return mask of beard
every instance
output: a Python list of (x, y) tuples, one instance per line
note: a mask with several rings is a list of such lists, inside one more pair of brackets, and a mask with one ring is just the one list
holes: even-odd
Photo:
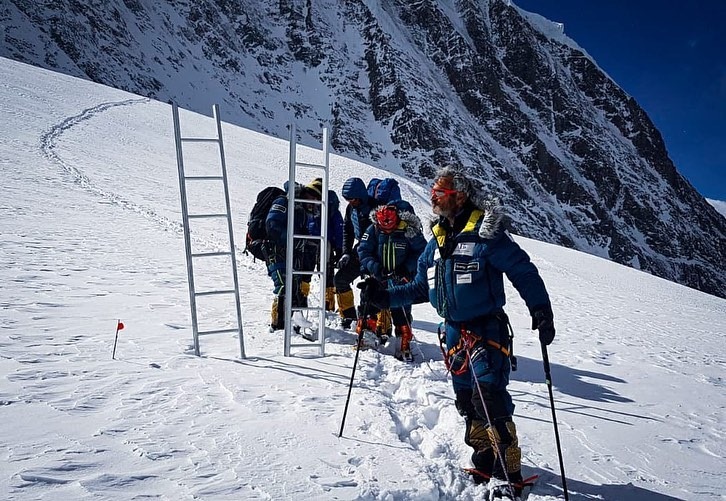
[(441, 217), (447, 218), (451, 215), (452, 211), (452, 207), (446, 207), (435, 203), (433, 204), (432, 205), (432, 211), (434, 215)]

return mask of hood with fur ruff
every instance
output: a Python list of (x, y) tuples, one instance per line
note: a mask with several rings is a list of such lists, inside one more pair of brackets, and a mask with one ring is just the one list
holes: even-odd
[[(469, 199), (475, 209), (481, 210), (483, 213), (482, 221), (478, 233), (481, 238), (486, 239), (491, 239), (499, 232), (507, 229), (509, 219), (499, 197), (487, 196), (481, 193), (477, 193)], [(431, 227), (435, 226), (442, 218), (434, 216), (431, 222)]]
[[(397, 209), (399, 219), (406, 223), (405, 234), (404, 232), (406, 238), (413, 238), (418, 233), (422, 233), (422, 225), (420, 220), (416, 214), (410, 211)], [(378, 226), (376, 217), (377, 211), (387, 206), (386, 205), (382, 205), (370, 212), (370, 220), (376, 227)]]
[(483, 212), (482, 221), (478, 232), (480, 237), (484, 239), (491, 239), (500, 231), (506, 230), (508, 225), (508, 217), (499, 197), (486, 197), (479, 193), (471, 199), (474, 206)]

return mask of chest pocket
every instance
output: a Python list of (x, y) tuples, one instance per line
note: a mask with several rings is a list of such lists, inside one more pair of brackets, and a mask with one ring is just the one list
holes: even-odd
[(458, 285), (471, 284), (478, 271), (480, 270), (480, 264), (478, 261), (462, 262), (459, 261), (454, 263), (453, 269), (454, 273), (455, 284)]

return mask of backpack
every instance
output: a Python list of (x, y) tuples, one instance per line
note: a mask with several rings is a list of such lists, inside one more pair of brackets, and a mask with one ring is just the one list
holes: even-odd
[(246, 244), (245, 253), (249, 252), (256, 258), (264, 261), (266, 257), (263, 248), (264, 241), (267, 240), (266, 225), (266, 218), (274, 200), (281, 196), (285, 195), (286, 192), (280, 188), (273, 186), (269, 186), (258, 193), (255, 203), (249, 215), (248, 222), (248, 227), (246, 237)]
[(392, 201), (401, 199), (401, 195), (400, 188), (396, 179), (392, 178), (388, 178), (380, 179), (374, 178), (368, 183), (367, 190), (368, 196), (376, 201), (377, 205), (385, 205)]

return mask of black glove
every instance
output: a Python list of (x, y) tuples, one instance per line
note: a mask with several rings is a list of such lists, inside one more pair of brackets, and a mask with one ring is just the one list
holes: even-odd
[(372, 277), (369, 277), (364, 281), (357, 284), (357, 286), (361, 291), (361, 305), (369, 304), (381, 309), (386, 309), (390, 307), (390, 296), (388, 290), (384, 288), (378, 280)]
[(336, 265), (341, 257), (342, 257), (343, 253), (342, 249), (334, 249), (334, 247), (331, 251), (330, 262), (334, 263)]
[(551, 344), (555, 336), (555, 329), (553, 321), (553, 313), (551, 307), (549, 305), (545, 306), (532, 308), (530, 312), (532, 317), (532, 330), (538, 329), (539, 333), (539, 340), (543, 345), (547, 345)]
[(340, 269), (345, 267), (349, 262), (351, 258), (350, 254), (346, 253), (340, 257), (340, 258), (337, 263), (338, 268)]

